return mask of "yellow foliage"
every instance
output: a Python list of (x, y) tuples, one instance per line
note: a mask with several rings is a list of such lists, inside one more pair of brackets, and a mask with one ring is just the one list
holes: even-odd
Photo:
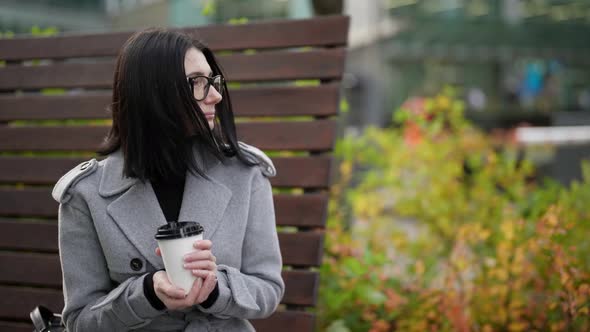
[(332, 188), (326, 242), (326, 257), (322, 266), (318, 314), (320, 330), (337, 322), (350, 331), (408, 331), (582, 331), (590, 328), (590, 249), (587, 238), (590, 226), (581, 220), (590, 220), (587, 204), (590, 199), (590, 179), (569, 188), (553, 187), (543, 188), (529, 181), (535, 170), (527, 161), (516, 161), (513, 152), (498, 151), (490, 139), (467, 122), (462, 115), (462, 104), (452, 91), (411, 104), (395, 115), (399, 127), (385, 129), (369, 128), (363, 135), (344, 139), (337, 147), (337, 156), (343, 159), (339, 167), (340, 179)]
[(423, 276), (425, 269), (424, 263), (420, 260), (419, 260), (415, 262), (415, 273), (417, 277)]
[(512, 221), (508, 220), (507, 220), (503, 222), (501, 226), (501, 230), (506, 240), (511, 241), (514, 239), (514, 225)]
[(508, 330), (512, 332), (528, 331), (529, 326), (528, 323), (524, 322), (513, 322), (508, 326)]
[(494, 330), (491, 325), (487, 324), (483, 326), (482, 331), (483, 332), (494, 332)]
[(345, 161), (340, 164), (340, 176), (341, 176), (345, 178), (350, 178), (350, 176), (352, 172), (352, 162), (348, 161)]

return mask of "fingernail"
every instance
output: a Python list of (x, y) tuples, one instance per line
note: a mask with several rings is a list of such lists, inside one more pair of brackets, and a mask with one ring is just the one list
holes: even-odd
[(187, 264), (183, 264), (183, 267), (186, 268), (189, 266)]

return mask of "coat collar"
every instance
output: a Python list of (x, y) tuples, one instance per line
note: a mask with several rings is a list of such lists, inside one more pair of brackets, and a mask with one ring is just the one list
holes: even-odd
[[(136, 178), (127, 177), (123, 174), (124, 166), (124, 157), (120, 148), (118, 150), (109, 155), (104, 161), (104, 171), (103, 171), (99, 186), (99, 194), (103, 197), (107, 197), (119, 194), (125, 191), (138, 182), (141, 182)], [(193, 148), (193, 153), (196, 163), (208, 173), (217, 167), (220, 163), (220, 161), (209, 153), (199, 148), (195, 145)]]
[[(150, 182), (142, 182), (135, 178), (130, 178), (123, 176), (124, 159), (120, 150), (109, 156), (106, 160), (99, 187), (99, 194), (104, 197), (121, 194), (106, 207), (108, 213), (128, 239), (151, 264), (157, 268), (163, 267), (161, 258), (155, 255), (155, 250), (157, 243), (154, 236), (158, 227), (166, 224), (166, 220)], [(198, 221), (204, 228), (204, 238), (210, 239), (219, 226), (232, 195), (231, 190), (214, 178), (220, 170), (216, 167), (220, 162), (212, 156), (208, 158), (198, 157), (203, 155), (194, 149), (197, 163), (204, 168), (209, 179), (187, 172), (179, 220), (184, 221)]]
[(99, 194), (104, 197), (116, 195), (126, 190), (139, 181), (137, 178), (126, 177), (123, 173), (124, 165), (124, 158), (121, 148), (107, 157), (104, 162), (104, 171), (103, 171), (99, 186)]

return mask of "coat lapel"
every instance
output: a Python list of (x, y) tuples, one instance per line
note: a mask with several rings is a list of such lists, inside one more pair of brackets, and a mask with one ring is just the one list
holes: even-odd
[(128, 239), (149, 262), (156, 268), (162, 267), (162, 259), (155, 254), (157, 243), (154, 237), (158, 227), (166, 224), (166, 221), (150, 183), (142, 183), (138, 181), (127, 191), (107, 206), (107, 211)]
[(162, 259), (154, 254), (157, 243), (154, 236), (158, 227), (164, 225), (166, 221), (149, 181), (144, 183), (135, 178), (130, 178), (123, 175), (124, 160), (122, 152), (118, 150), (105, 159), (105, 165), (99, 188), (99, 194), (104, 197), (120, 195), (107, 206), (107, 212), (130, 242), (155, 268), (163, 267)]
[(187, 172), (182, 204), (179, 216), (179, 221), (195, 221), (200, 223), (204, 228), (204, 238), (210, 239), (218, 228), (232, 195), (231, 191), (227, 187), (210, 177), (210, 179), (205, 179)]
[[(106, 160), (98, 194), (105, 197), (122, 194), (107, 206), (107, 212), (115, 222), (128, 239), (149, 262), (156, 268), (163, 267), (162, 260), (155, 253), (157, 243), (154, 236), (158, 227), (167, 223), (149, 180), (144, 183), (136, 179), (123, 176), (124, 159), (120, 150), (110, 155)], [(206, 179), (187, 171), (183, 197), (179, 217), (179, 221), (198, 221), (204, 228), (204, 238), (210, 239), (219, 225), (232, 195), (231, 190), (210, 176)], [(198, 164), (206, 170), (208, 175), (212, 175), (213, 171), (219, 162), (211, 158), (203, 158), (198, 156), (207, 155), (194, 149)]]

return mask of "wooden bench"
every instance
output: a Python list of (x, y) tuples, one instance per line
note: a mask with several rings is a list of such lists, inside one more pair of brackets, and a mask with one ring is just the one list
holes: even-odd
[[(69, 35), (42, 38), (20, 38), (0, 40), (0, 59), (6, 62), (0, 69), (0, 331), (31, 331), (28, 314), (37, 305), (41, 304), (60, 312), (63, 305), (57, 236), (57, 204), (51, 197), (51, 187), (63, 173), (82, 161), (94, 157), (94, 150), (107, 132), (110, 116), (104, 109), (109, 104), (115, 57), (119, 48), (132, 33)], [(319, 276), (313, 269), (321, 264), (323, 232), (326, 218), (332, 150), (336, 134), (336, 117), (339, 106), (339, 82), (343, 74), (349, 18), (341, 16), (329, 16), (305, 20), (280, 20), (241, 25), (221, 25), (186, 29), (199, 35), (217, 54), (230, 82), (240, 139), (270, 153), (278, 170), (278, 176), (272, 179), (280, 242), (285, 266), (283, 275), (286, 283), (286, 292), (279, 310), (268, 319), (252, 321), (259, 331), (311, 331), (314, 327), (314, 316), (308, 309), (316, 304)]]

